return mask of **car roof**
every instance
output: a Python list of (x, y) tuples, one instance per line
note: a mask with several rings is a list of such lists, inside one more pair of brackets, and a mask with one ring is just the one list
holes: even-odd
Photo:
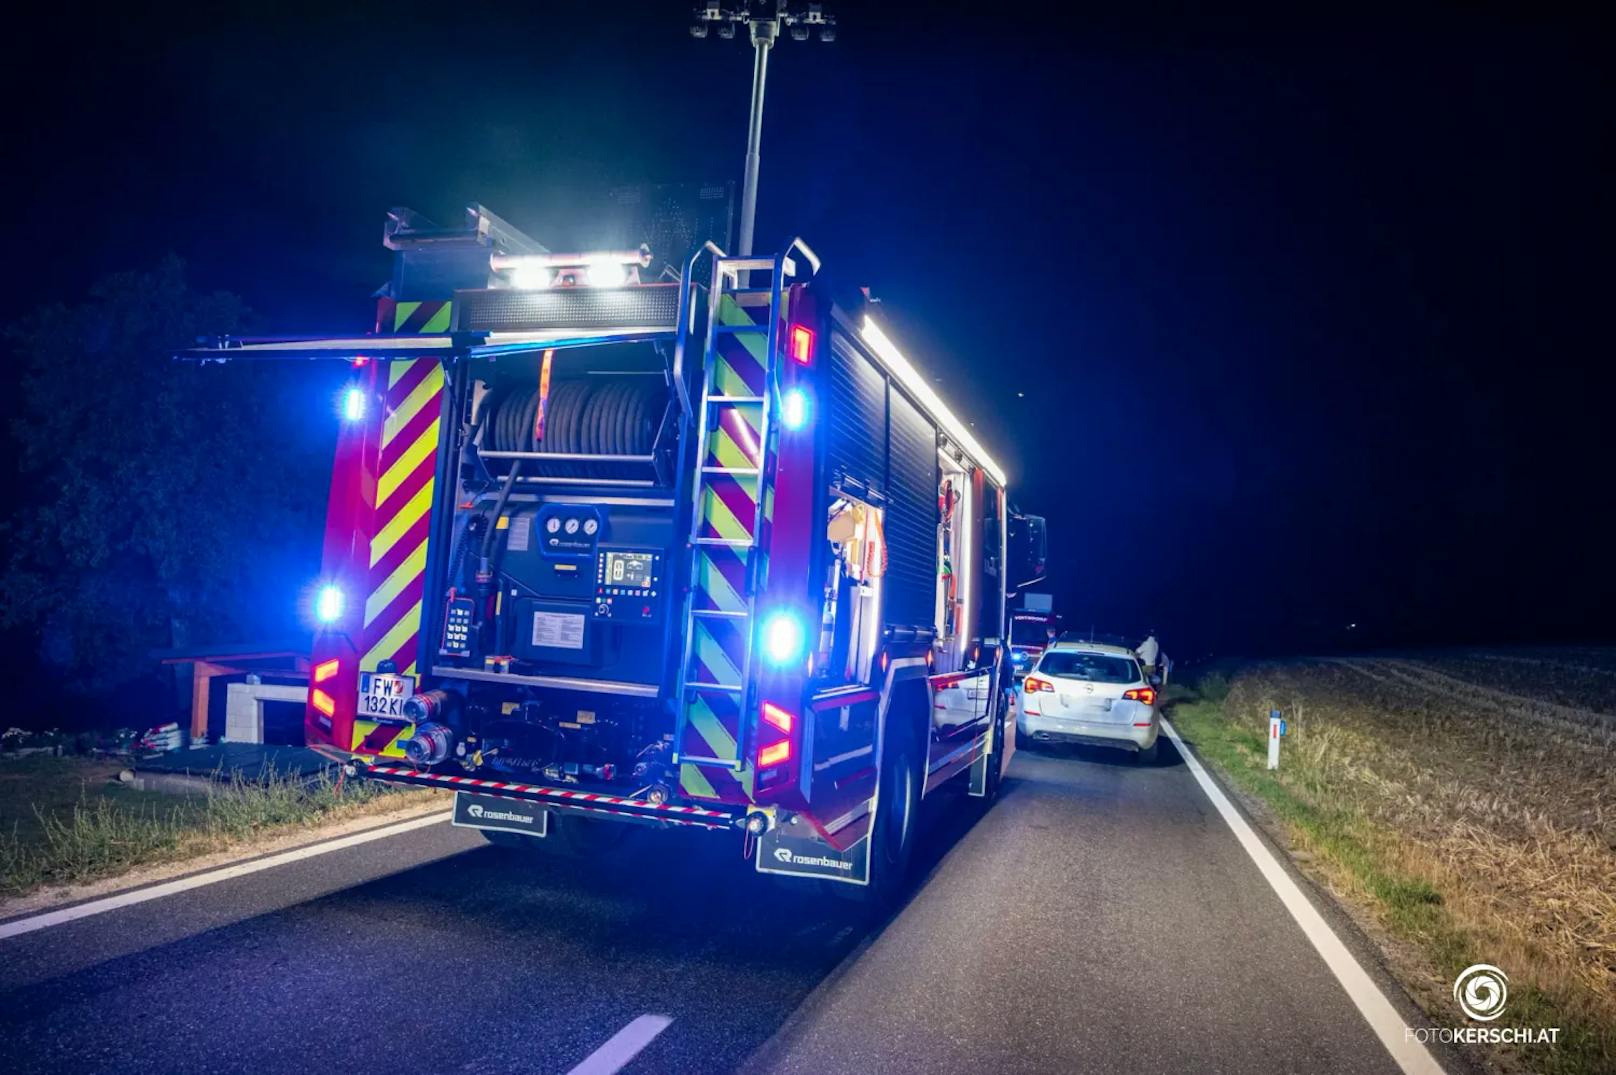
[(1065, 641), (1060, 641), (1047, 648), (1046, 652), (1050, 651), (1073, 652), (1083, 652), (1114, 655), (1137, 659), (1137, 655), (1135, 651), (1123, 646), (1101, 643)]

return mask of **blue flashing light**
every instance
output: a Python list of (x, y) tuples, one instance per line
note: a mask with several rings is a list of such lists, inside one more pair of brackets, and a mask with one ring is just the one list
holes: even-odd
[(781, 401), (781, 420), (784, 427), (791, 431), (798, 431), (805, 427), (809, 419), (809, 405), (807, 393), (801, 388), (794, 387), (784, 392)]
[(765, 622), (763, 628), (763, 642), (765, 655), (774, 664), (784, 666), (802, 659), (804, 651), (804, 630), (800, 619), (791, 612), (781, 611), (773, 614)]
[(342, 590), (334, 585), (326, 585), (319, 590), (315, 602), (315, 616), (320, 623), (328, 625), (336, 622), (342, 617), (345, 606), (345, 597)]
[(364, 418), (366, 411), (366, 394), (362, 388), (355, 386), (350, 386), (343, 392), (341, 409), (342, 417), (349, 422), (355, 422)]

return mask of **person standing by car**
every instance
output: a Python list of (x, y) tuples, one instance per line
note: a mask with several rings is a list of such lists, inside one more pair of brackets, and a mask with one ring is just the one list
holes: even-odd
[(1160, 647), (1152, 629), (1145, 640), (1137, 647), (1136, 651), (1141, 661), (1149, 672), (1153, 672), (1157, 670), (1160, 653)]

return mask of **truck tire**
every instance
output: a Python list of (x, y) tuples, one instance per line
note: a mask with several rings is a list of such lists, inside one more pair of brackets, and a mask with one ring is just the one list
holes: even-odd
[(984, 811), (994, 803), (999, 795), (1005, 761), (1006, 741), (1006, 722), (1005, 711), (1001, 709), (993, 728), (990, 745), (992, 749), (989, 759), (985, 780), (984, 793), (979, 800), (980, 806)]
[(884, 908), (896, 903), (904, 890), (917, 834), (917, 824), (924, 774), (924, 759), (912, 730), (898, 713), (887, 728), (888, 739), (884, 744), (875, 817), (872, 819), (869, 884), (861, 889), (855, 889), (869, 904)]

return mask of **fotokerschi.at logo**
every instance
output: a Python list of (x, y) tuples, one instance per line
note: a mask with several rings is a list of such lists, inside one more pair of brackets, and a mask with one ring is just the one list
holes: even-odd
[[(1525, 1026), (1445, 1026), (1405, 1027), (1405, 1040), (1428, 1042), (1479, 1044), (1557, 1045), (1560, 1027)], [(1454, 982), (1452, 994), (1459, 1007), (1471, 1021), (1490, 1024), (1504, 1013), (1508, 1000), (1508, 977), (1501, 968), (1490, 964), (1476, 964), (1462, 970)]]
[(1467, 968), (1458, 975), (1453, 986), (1453, 995), (1468, 1018), (1479, 1021), (1492, 1021), (1503, 1013), (1508, 999), (1507, 976), (1500, 968), (1489, 964), (1476, 964)]

